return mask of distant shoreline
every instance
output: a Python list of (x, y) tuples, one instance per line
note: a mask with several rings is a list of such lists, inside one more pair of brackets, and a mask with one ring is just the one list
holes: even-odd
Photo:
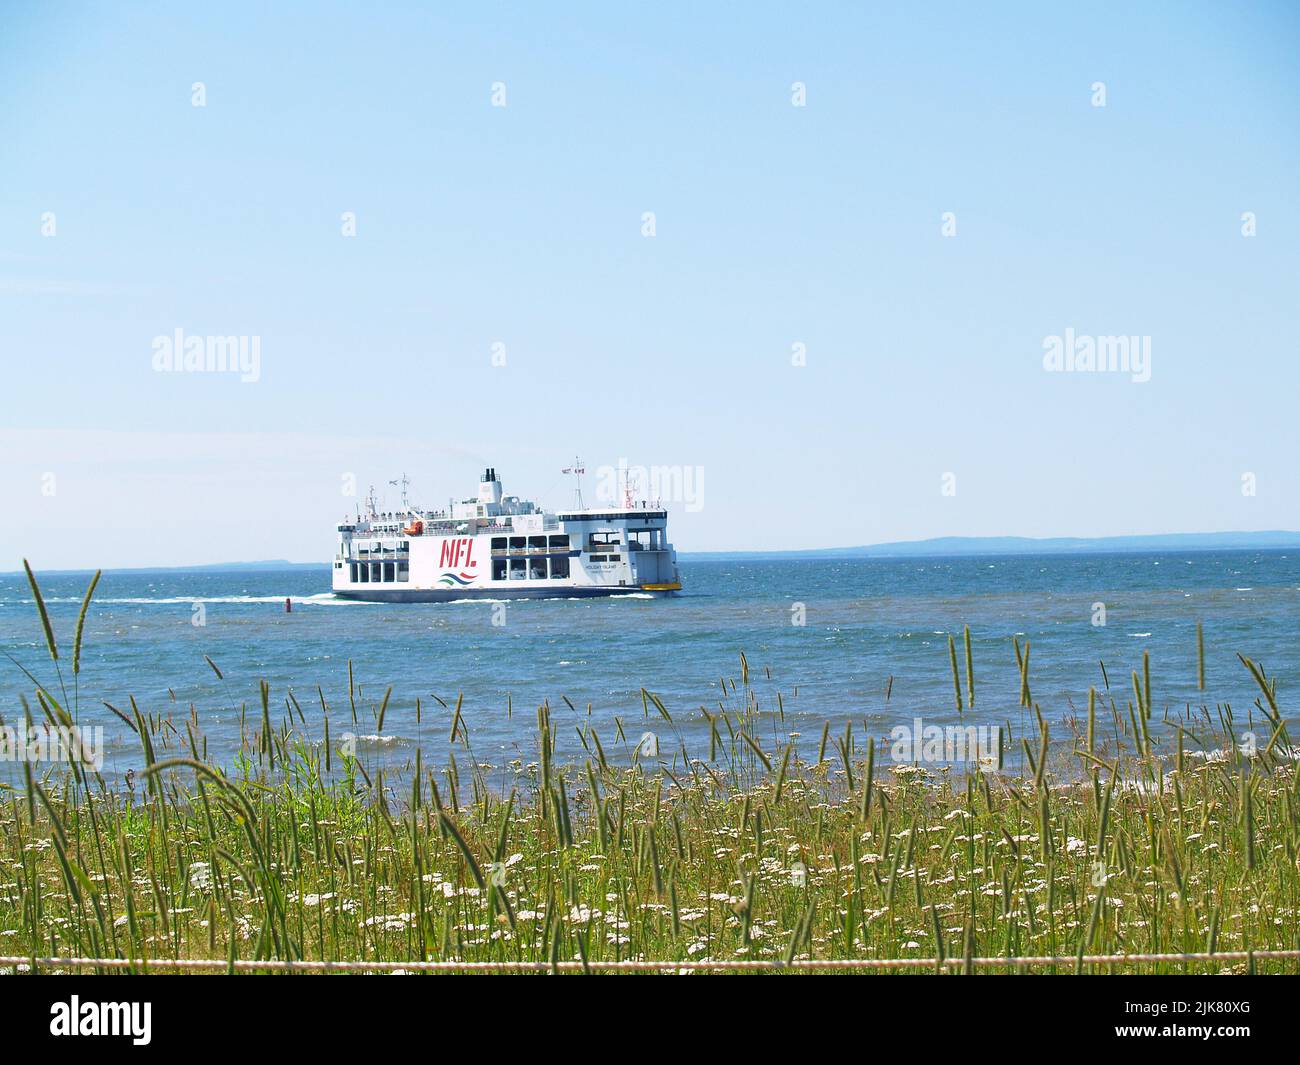
[[(852, 547), (777, 550), (679, 551), (679, 559), (684, 562), (794, 560), (824, 560), (1016, 557), (1228, 551), (1300, 550), (1300, 531), (1244, 532), (1164, 534), (1086, 538), (968, 537), (948, 537)], [(253, 561), (163, 566), (106, 568), (105, 573), (141, 574), (170, 572), (241, 573), (297, 570), (308, 571), (328, 571), (329, 562), (293, 562), (286, 560)], [(41, 569), (42, 573), (53, 575), (91, 574), (95, 568)], [(0, 572), (2, 576), (21, 575), (21, 569)]]
[(728, 558), (817, 558), (875, 559), (922, 558), (999, 557), (1163, 553), (1185, 551), (1286, 550), (1300, 549), (1300, 533), (1287, 531), (1162, 534), (1086, 538), (1070, 537), (1040, 538), (1016, 537), (948, 537), (854, 547), (769, 551), (682, 552), (681, 559), (701, 561)]

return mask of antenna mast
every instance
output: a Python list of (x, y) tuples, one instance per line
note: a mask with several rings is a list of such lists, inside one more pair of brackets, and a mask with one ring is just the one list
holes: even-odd
[(585, 509), (582, 493), (581, 480), (581, 476), (585, 473), (585, 469), (580, 458), (575, 456), (574, 462), (572, 466), (564, 469), (562, 473), (567, 475), (572, 474), (575, 479), (575, 509), (579, 511)]
[(391, 480), (387, 483), (394, 486), (400, 486), (401, 492), (401, 504), (404, 512), (409, 511), (408, 497), (407, 488), (411, 482), (405, 473), (402, 473), (400, 480)]

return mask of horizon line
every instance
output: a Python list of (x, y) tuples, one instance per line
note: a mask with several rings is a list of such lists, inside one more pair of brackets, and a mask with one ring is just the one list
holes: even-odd
[[(1235, 550), (1300, 548), (1300, 531), (1283, 530), (1239, 531), (1217, 532), (1126, 534), (1086, 537), (1067, 536), (1031, 537), (1009, 535), (989, 536), (944, 536), (913, 540), (821, 548), (723, 549), (679, 552), (680, 559), (705, 561), (739, 557), (864, 558), (979, 557), (1030, 555), (1034, 554), (1145, 553), (1167, 550)], [(104, 573), (181, 571), (211, 569), (238, 571), (245, 567), (264, 570), (276, 567), (329, 569), (330, 561), (296, 561), (285, 559), (266, 559), (188, 563), (154, 566), (117, 566), (99, 569)], [(46, 574), (84, 574), (96, 572), (96, 567), (66, 567), (39, 571)], [(1272, 538), (1290, 542), (1239, 543)], [(0, 572), (4, 576), (23, 574), (22, 568)]]

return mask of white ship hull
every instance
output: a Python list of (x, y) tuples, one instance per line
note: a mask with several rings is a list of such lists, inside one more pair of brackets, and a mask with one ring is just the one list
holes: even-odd
[(569, 598), (596, 598), (630, 594), (671, 595), (676, 589), (649, 590), (631, 587), (605, 588), (590, 588), (573, 587), (566, 588), (483, 589), (463, 588), (456, 591), (427, 589), (371, 589), (363, 591), (335, 590), (337, 597), (364, 601), (401, 603), (448, 602), (478, 599), (488, 601)]
[(552, 515), (513, 497), (503, 498), (493, 470), (485, 473), (478, 498), (453, 505), (449, 512), (378, 515), (339, 525), (339, 546), (333, 564), (333, 592), (340, 597), (379, 602), (432, 602), (471, 599), (534, 599), (623, 595), (639, 593), (669, 594), (681, 588), (674, 548), (667, 540), (666, 511), (649, 505), (618, 510), (575, 510)]

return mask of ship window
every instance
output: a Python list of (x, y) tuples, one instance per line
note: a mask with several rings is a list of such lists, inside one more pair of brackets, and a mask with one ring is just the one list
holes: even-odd
[(614, 522), (641, 519), (645, 520), (666, 519), (667, 511), (641, 511), (631, 512), (625, 511), (620, 513), (601, 513), (597, 514), (562, 512), (556, 516), (567, 523)]
[(603, 563), (607, 561), (607, 556), (601, 555), (591, 555), (589, 561), (593, 563)]
[(510, 537), (510, 541), (509, 545), (511, 550), (523, 550), (526, 546), (527, 538), (522, 536)]
[(547, 576), (547, 570), (545, 557), (530, 559), (529, 576), (529, 580), (545, 580)]
[(491, 541), (491, 551), (504, 551), (507, 547), (507, 537), (493, 537)]
[(494, 559), (492, 562), (492, 580), (504, 580), (507, 576), (507, 559)]
[(551, 559), (551, 579), (566, 579), (570, 576), (569, 559), (567, 556), (560, 556)]
[(398, 582), (409, 581), (409, 563), (405, 561), (398, 562), (397, 575)]
[(543, 535), (536, 535), (528, 537), (528, 545), (530, 549), (545, 551), (547, 544), (547, 538)]
[(357, 583), (359, 579), (358, 576), (358, 565), (355, 561), (350, 564), (350, 577), (352, 583)]
[(568, 534), (551, 535), (549, 547), (552, 551), (559, 550), (568, 550), (570, 545), (570, 540)]
[(383, 563), (383, 582), (392, 582), (395, 577), (395, 564), (391, 562)]
[(513, 558), (509, 560), (510, 569), (509, 578), (512, 580), (521, 580), (526, 578), (526, 570), (527, 560), (522, 558)]

